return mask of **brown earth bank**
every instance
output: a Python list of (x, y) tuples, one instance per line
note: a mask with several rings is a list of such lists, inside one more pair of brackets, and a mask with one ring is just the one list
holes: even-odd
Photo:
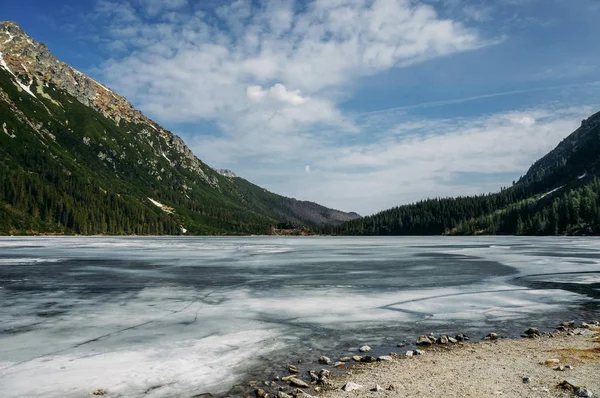
[[(417, 349), (404, 349), (386, 356), (375, 358), (368, 355), (368, 348), (351, 358), (339, 358), (343, 361), (332, 360), (328, 365), (321, 359), (323, 369), (315, 368), (312, 374), (295, 374), (293, 364), (289, 375), (279, 377), (263, 386), (255, 385), (247, 396), (288, 398), (317, 396), (330, 398), (393, 397), (578, 397), (600, 396), (600, 323), (595, 322), (576, 325), (567, 322), (551, 333), (544, 333), (532, 328), (525, 332), (523, 339), (503, 339), (492, 333), (479, 342), (465, 342), (460, 334), (457, 338), (445, 336), (421, 336)], [(344, 371), (337, 375), (332, 375), (336, 363)]]

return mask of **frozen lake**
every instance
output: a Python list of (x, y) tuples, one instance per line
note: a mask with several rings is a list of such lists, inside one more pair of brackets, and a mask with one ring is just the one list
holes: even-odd
[(478, 336), (493, 331), (514, 337), (530, 325), (549, 330), (565, 319), (600, 319), (600, 240), (593, 238), (439, 237), (358, 237), (346, 238), (300, 237), (194, 238), (0, 237), (0, 397), (38, 396), (67, 398), (88, 396), (96, 389), (105, 389), (108, 397), (189, 397), (204, 393), (227, 395), (238, 384), (283, 372), (286, 364), (300, 359), (309, 364), (322, 354), (336, 358), (366, 343), (383, 351), (425, 332), (469, 333)]

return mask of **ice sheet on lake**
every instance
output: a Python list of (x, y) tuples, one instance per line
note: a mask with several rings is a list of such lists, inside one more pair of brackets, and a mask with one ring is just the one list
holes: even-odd
[[(334, 349), (347, 349), (367, 338), (370, 345), (383, 341), (392, 333), (397, 338), (408, 339), (439, 327), (458, 332), (457, 327), (481, 330), (510, 321), (535, 319), (553, 322), (563, 314), (576, 314), (580, 304), (597, 302), (584, 288), (599, 280), (600, 242), (584, 238), (299, 238), (250, 237), (246, 238), (14, 238), (0, 238), (0, 320), (0, 396), (81, 397), (99, 388), (126, 397), (160, 397), (225, 392), (250, 372), (286, 364), (292, 355), (311, 358)], [(566, 281), (581, 287), (575, 291), (555, 287)], [(538, 287), (547, 282), (551, 288)]]

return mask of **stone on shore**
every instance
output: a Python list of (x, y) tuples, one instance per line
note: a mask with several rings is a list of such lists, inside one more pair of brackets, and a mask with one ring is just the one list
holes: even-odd
[(411, 350), (408, 351), (404, 354), (408, 357), (412, 357), (414, 354), (415, 353)]
[(288, 371), (292, 374), (297, 374), (298, 372), (298, 370), (296, 366), (292, 365), (288, 365)]
[(377, 385), (375, 387), (370, 390), (373, 392), (378, 392), (383, 390), (383, 388), (381, 386)]
[(463, 342), (469, 340), (468, 336), (464, 334), (459, 334), (455, 336), (455, 339), (459, 342)]
[(321, 369), (318, 374), (319, 379), (323, 379), (328, 378), (330, 377), (331, 373), (329, 370), (325, 369)]
[(444, 344), (442, 345), (448, 344), (449, 341), (447, 336), (443, 335), (444, 336), (440, 336), (437, 340), (437, 344)]
[(388, 362), (393, 361), (393, 357), (388, 355), (383, 355), (385, 356), (379, 356), (377, 359), (377, 361), (384, 361)]
[(538, 337), (542, 335), (540, 331), (538, 329), (534, 328), (529, 328), (525, 331), (525, 335), (526, 335), (531, 338), (534, 337)]
[(362, 356), (361, 356), (355, 355), (357, 356), (353, 356), (352, 359), (357, 362), (361, 362), (362, 360)]
[(106, 394), (105, 390), (101, 389), (99, 389), (95, 391), (94, 390), (93, 395), (99, 396), (102, 396)]
[(293, 396), (282, 391), (280, 391), (277, 393), (277, 397), (280, 398), (293, 398)]
[(418, 337), (416, 343), (418, 345), (424, 346), (428, 346), (432, 345), (432, 341), (426, 335), (422, 335)]
[(360, 346), (359, 351), (364, 353), (366, 352), (369, 352), (371, 349), (371, 347), (367, 345), (365, 345), (361, 347)]
[(348, 392), (360, 389), (364, 386), (351, 382), (347, 382), (341, 389), (344, 391)]
[(321, 364), (326, 364), (328, 365), (332, 363), (331, 359), (326, 356), (321, 356), (320, 358), (319, 356), (318, 362)]
[(491, 332), (493, 333), (491, 333), (484, 337), (484, 340), (491, 340), (491, 341), (499, 339), (497, 333)]
[(341, 368), (345, 367), (345, 363), (340, 361), (333, 363), (333, 367), (337, 368)]
[(372, 363), (377, 361), (377, 359), (375, 357), (371, 356), (364, 356), (363, 358), (362, 356), (361, 362), (366, 363)]
[(293, 378), (289, 379), (289, 381), (292, 386), (304, 388), (308, 388), (311, 386), (305, 382), (304, 381), (297, 378)]
[(593, 395), (593, 393), (589, 390), (586, 388), (581, 387), (577, 387), (574, 392), (579, 397), (592, 397)]
[(255, 390), (255, 394), (257, 398), (264, 398), (268, 396), (268, 395), (264, 390), (259, 388), (260, 389)]
[(339, 361), (342, 362), (348, 362), (352, 360), (352, 357), (346, 356), (348, 357), (343, 357), (339, 358)]

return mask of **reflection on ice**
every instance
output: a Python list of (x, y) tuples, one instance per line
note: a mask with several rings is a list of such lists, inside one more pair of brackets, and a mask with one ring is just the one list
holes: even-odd
[(0, 397), (44, 396), (49, 397), (78, 397), (102, 387), (113, 396), (142, 397), (190, 396), (206, 392), (225, 393), (249, 374), (258, 375), (267, 370), (275, 371), (292, 358), (314, 358), (322, 353), (336, 354), (363, 343), (380, 344), (390, 339), (410, 339), (424, 331), (472, 332), (493, 330), (516, 334), (522, 323), (534, 322), (541, 327), (578, 315), (584, 317), (598, 310), (597, 284), (600, 277), (600, 245), (593, 239), (509, 238), (252, 238), (0, 238), (0, 320)]

